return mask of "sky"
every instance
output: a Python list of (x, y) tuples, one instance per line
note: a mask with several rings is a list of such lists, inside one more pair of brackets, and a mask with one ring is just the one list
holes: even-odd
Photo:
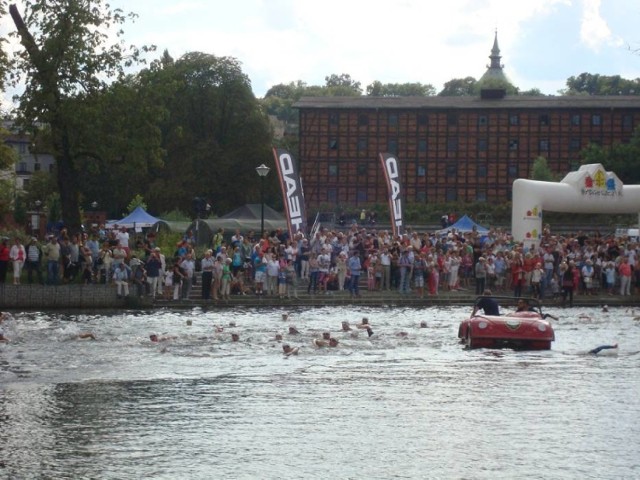
[(158, 50), (151, 58), (159, 56), (165, 48), (175, 58), (192, 51), (234, 57), (240, 61), (257, 97), (263, 97), (271, 86), (300, 80), (309, 85), (323, 85), (330, 74), (348, 74), (365, 89), (375, 80), (385, 83), (413, 83), (432, 84), (438, 92), (451, 79), (470, 76), (479, 79), (486, 70), (496, 30), (505, 72), (513, 84), (523, 90), (537, 88), (546, 94), (557, 94), (568, 78), (585, 72), (634, 79), (640, 77), (640, 1), (631, 0), (322, 0), (110, 0), (110, 5), (139, 14), (138, 20), (124, 26), (126, 42), (138, 45), (155, 44)]

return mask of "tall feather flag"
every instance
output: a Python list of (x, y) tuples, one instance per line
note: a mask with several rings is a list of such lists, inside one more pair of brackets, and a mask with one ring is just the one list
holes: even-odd
[(400, 176), (399, 161), (396, 156), (389, 153), (380, 153), (379, 158), (384, 172), (387, 185), (391, 224), (394, 236), (399, 235), (403, 233), (403, 212), (402, 189)]
[(303, 190), (301, 181), (296, 163), (293, 157), (287, 150), (273, 147), (273, 152), (278, 173), (287, 217), (289, 234), (292, 238), (294, 233), (301, 232), (307, 235), (307, 221)]

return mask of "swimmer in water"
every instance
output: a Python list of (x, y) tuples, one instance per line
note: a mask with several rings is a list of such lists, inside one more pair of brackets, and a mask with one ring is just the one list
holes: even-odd
[(427, 322), (424, 320), (423, 319), (420, 323), (419, 328), (427, 328)]
[(283, 346), (282, 344), (283, 354), (286, 356), (297, 355), (299, 351), (299, 347), (292, 347), (288, 344), (284, 344)]
[(83, 332), (77, 335), (78, 340), (79, 339), (86, 339), (97, 340), (97, 337), (91, 332)]
[(283, 321), (287, 321), (289, 318), (289, 313), (285, 312), (283, 313), (282, 314), (282, 319)]
[(588, 353), (592, 355), (598, 355), (601, 351), (606, 350), (615, 349), (619, 348), (617, 343), (613, 345), (602, 345), (595, 348), (589, 351)]
[(369, 321), (367, 317), (363, 317), (361, 323), (356, 325), (358, 329), (359, 328), (362, 329), (366, 329), (370, 328), (370, 326)]
[(290, 326), (288, 332), (291, 335), (296, 335), (300, 333), (296, 328), (295, 326)]
[(274, 341), (282, 341), (283, 339), (283, 335), (280, 333), (276, 333), (274, 339)]
[(235, 333), (232, 333), (231, 336), (232, 342), (237, 342), (241, 339), (240, 338), (239, 334)]
[(350, 326), (348, 321), (342, 321), (341, 327), (342, 325), (342, 331), (344, 331), (344, 332), (352, 330)]
[(161, 336), (157, 334), (150, 334), (149, 337), (150, 341), (155, 343), (162, 342), (177, 338), (178, 337), (172, 336)]

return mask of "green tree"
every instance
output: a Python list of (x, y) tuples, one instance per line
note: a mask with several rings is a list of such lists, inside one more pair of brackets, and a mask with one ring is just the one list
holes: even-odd
[(163, 166), (152, 173), (145, 184), (146, 192), (144, 196), (156, 211), (170, 211), (174, 209), (191, 212), (193, 197), (201, 197), (209, 200), (216, 211), (221, 212), (256, 199), (260, 181), (255, 171), (256, 165), (272, 163), (271, 145), (272, 137), (268, 119), (252, 92), (250, 82), (236, 58), (220, 57), (199, 52), (190, 52), (171, 63), (155, 62), (137, 76), (137, 82), (147, 90), (162, 92), (163, 107), (167, 112), (160, 125), (161, 143), (167, 157)]
[(534, 160), (531, 171), (531, 179), (535, 180), (544, 181), (557, 181), (557, 176), (551, 170), (548, 165), (547, 159), (543, 156), (539, 156)]
[(438, 96), (465, 96), (474, 95), (475, 90), (475, 86), (478, 81), (473, 77), (469, 76), (464, 78), (453, 79), (445, 83), (443, 88), (438, 94)]
[(376, 80), (366, 88), (367, 96), (392, 97), (421, 96), (419, 97), (433, 96), (436, 92), (435, 88), (430, 84), (412, 83), (392, 83), (384, 84)]
[(638, 167), (638, 158), (640, 158), (640, 129), (636, 129), (629, 143), (617, 143), (609, 147), (605, 147), (595, 144), (591, 144), (581, 151), (582, 164), (592, 164), (597, 163), (602, 164), (606, 170), (614, 172), (624, 184), (636, 184), (640, 183), (640, 170)]
[(565, 95), (577, 95), (581, 94), (594, 95), (640, 95), (640, 79), (629, 80), (621, 77), (619, 75), (609, 76), (586, 73), (586, 72), (576, 76), (569, 77), (566, 82), (567, 88), (559, 92)]
[[(91, 96), (104, 89), (108, 79), (123, 76), (123, 68), (140, 60), (142, 54), (150, 49), (126, 46), (122, 40), (123, 33), (121, 26), (128, 19), (134, 18), (133, 14), (125, 15), (118, 9), (113, 9), (101, 0), (25, 0), (24, 5), (26, 16), (22, 16), (15, 5), (8, 7), (17, 31), (16, 35), (24, 48), (10, 59), (10, 78), (14, 86), (24, 82), (26, 86), (20, 98), (20, 120), (26, 126), (33, 128), (39, 124), (48, 126), (53, 154), (56, 161), (57, 180), (64, 220), (71, 231), (78, 231), (81, 227), (79, 170), (77, 160), (82, 153), (74, 142), (73, 125), (87, 125), (94, 119), (88, 118), (77, 120), (77, 100), (81, 94)], [(116, 43), (110, 43), (110, 32), (115, 33)]]
[(352, 79), (350, 75), (344, 73), (339, 75), (333, 74), (325, 77), (325, 85), (331, 93), (331, 96), (359, 96), (362, 94), (361, 83)]

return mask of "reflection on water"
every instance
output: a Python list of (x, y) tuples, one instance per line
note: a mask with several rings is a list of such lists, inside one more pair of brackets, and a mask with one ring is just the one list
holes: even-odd
[[(640, 323), (624, 309), (602, 314), (596, 309), (555, 311), (561, 318), (555, 325), (557, 341), (550, 352), (466, 351), (456, 342), (457, 323), (469, 310), (465, 308), (413, 309), (328, 309), (294, 310), (285, 322), (279, 309), (205, 312), (67, 316), (39, 313), (18, 315), (3, 328), (13, 342), (0, 348), (0, 477), (17, 478), (397, 478), (638, 478), (640, 441), (638, 430)], [(583, 354), (599, 344), (620, 342), (619, 356), (600, 358)], [(367, 315), (375, 333), (370, 339), (364, 331), (341, 332), (340, 321), (358, 322)], [(337, 348), (316, 349), (311, 342), (325, 331), (341, 341)], [(284, 357), (276, 333), (283, 333), (285, 343), (301, 347), (299, 356)], [(148, 339), (150, 332), (173, 339), (155, 344)], [(97, 341), (77, 339), (79, 332), (94, 331)], [(287, 335), (289, 325), (295, 325), (300, 335)], [(241, 341), (231, 342), (231, 333), (238, 333)], [(427, 319), (428, 328), (419, 328), (420, 321)]]

